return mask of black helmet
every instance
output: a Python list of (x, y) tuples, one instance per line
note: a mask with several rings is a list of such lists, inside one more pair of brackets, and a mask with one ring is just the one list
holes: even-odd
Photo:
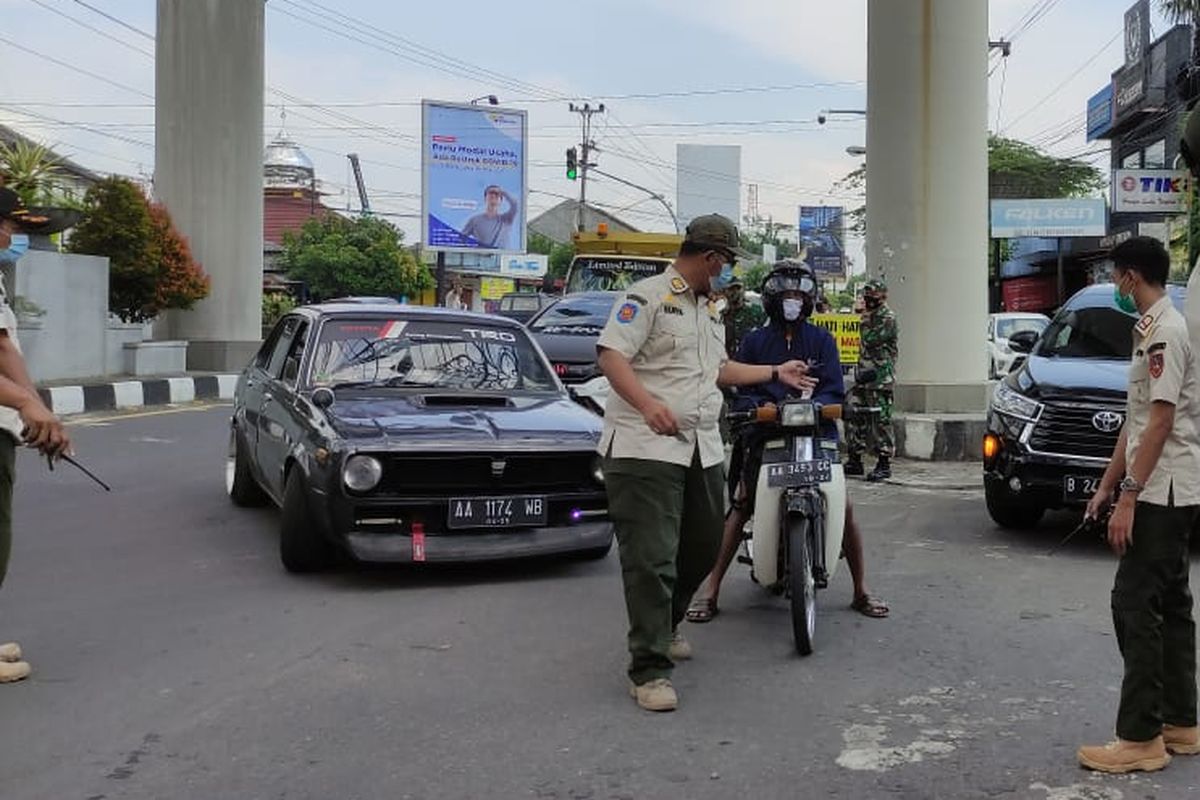
[(819, 294), (819, 285), (815, 272), (803, 261), (788, 259), (774, 263), (772, 270), (764, 279), (761, 290), (763, 306), (770, 320), (778, 325), (785, 322), (783, 307), (783, 294), (789, 292), (798, 292), (802, 295), (803, 307), (801, 318), (806, 319), (812, 315), (816, 299)]
[(1189, 115), (1184, 127), (1179, 146), (1180, 154), (1194, 176), (1200, 176), (1200, 106), (1197, 106)]

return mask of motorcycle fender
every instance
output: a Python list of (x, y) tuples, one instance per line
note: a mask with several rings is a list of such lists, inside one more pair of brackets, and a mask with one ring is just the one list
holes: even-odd
[(821, 485), (821, 490), (825, 500), (825, 551), (825, 561), (828, 577), (832, 579), (839, 565), (844, 533), (847, 490), (844, 471), (841, 464), (835, 463), (832, 467), (832, 480)]
[(758, 480), (755, 490), (755, 507), (752, 523), (751, 554), (753, 579), (761, 585), (767, 587), (774, 586), (779, 579), (778, 564), (781, 500), (784, 489), (767, 487), (767, 474), (768, 470), (764, 468), (759, 471)]

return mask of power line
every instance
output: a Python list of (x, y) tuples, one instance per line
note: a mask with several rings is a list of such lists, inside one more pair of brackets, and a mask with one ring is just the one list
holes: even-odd
[(0, 35), (0, 41), (10, 46), (70, 70), (102, 82), (120, 89), (152, 99), (153, 96), (136, 88), (108, 78), (20, 44)]
[(40, 0), (29, 0), (48, 11), (73, 22), (99, 35), (135, 52), (153, 58), (153, 54), (105, 31), (68, 14)]
[(147, 39), (151, 41), (155, 41), (155, 36), (132, 25), (82, 0), (73, 0), (79, 5)]
[(1069, 75), (1051, 91), (1017, 117), (1010, 122), (1010, 128), (1039, 108), (1075, 79), (1079, 74), (1101, 56), (1123, 35), (1123, 31), (1119, 31), (1103, 45), (1100, 49)]

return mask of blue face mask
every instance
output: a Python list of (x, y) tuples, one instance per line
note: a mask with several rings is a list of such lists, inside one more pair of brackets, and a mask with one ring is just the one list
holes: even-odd
[(718, 274), (710, 279), (710, 287), (712, 291), (719, 292), (725, 291), (733, 282), (735, 278), (733, 265), (729, 263), (725, 263)]
[(0, 261), (16, 261), (29, 250), (29, 239), (27, 235), (15, 233), (11, 235), (11, 241), (9, 246), (6, 250), (0, 251)]

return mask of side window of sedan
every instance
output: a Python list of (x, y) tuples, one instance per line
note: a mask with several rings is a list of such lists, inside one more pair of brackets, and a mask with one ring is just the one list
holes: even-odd
[(302, 321), (298, 316), (291, 316), (285, 318), (280, 324), (278, 329), (279, 335), (275, 338), (268, 362), (264, 369), (273, 378), (279, 378), (287, 354), (293, 341), (296, 332)]
[(308, 321), (302, 321), (296, 329), (286, 356), (283, 362), (281, 378), (283, 383), (294, 389), (297, 384), (304, 356), (308, 330)]
[(255, 366), (264, 371), (268, 371), (271, 363), (273, 354), (277, 348), (280, 341), (283, 337), (285, 328), (288, 324), (289, 320), (281, 320), (274, 327), (261, 346), (255, 359)]

